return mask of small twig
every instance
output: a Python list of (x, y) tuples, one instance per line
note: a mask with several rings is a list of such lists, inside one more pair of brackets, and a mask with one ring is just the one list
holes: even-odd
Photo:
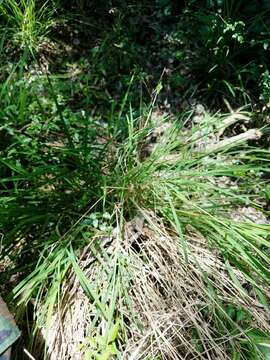
[(27, 349), (24, 348), (23, 350), (25, 354), (29, 357), (30, 360), (36, 360), (30, 353)]

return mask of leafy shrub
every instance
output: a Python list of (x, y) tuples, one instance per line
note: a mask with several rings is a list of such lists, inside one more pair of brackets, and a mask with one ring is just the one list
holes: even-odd
[(250, 100), (258, 98), (258, 85), (261, 75), (269, 66), (267, 61), (268, 55), (269, 29), (269, 24), (268, 10), (263, 10), (255, 4), (247, 5), (243, 3), (233, 1), (209, 2), (208, 6), (199, 6), (195, 0), (183, 14), (178, 27), (184, 32), (188, 39), (191, 53), (187, 60), (193, 76), (203, 93), (220, 105), (224, 96), (230, 97), (231, 102), (250, 102)]
[(260, 84), (261, 92), (260, 99), (265, 103), (269, 105), (270, 103), (270, 77), (269, 70), (266, 70), (262, 75)]

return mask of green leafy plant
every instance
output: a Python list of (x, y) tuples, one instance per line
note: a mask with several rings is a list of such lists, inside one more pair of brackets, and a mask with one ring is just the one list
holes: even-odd
[(269, 106), (270, 98), (270, 75), (268, 70), (266, 70), (262, 75), (260, 83), (261, 93), (260, 99), (268, 106)]
[[(230, 97), (231, 102), (237, 101), (249, 103), (252, 98), (258, 97), (258, 92), (254, 91), (254, 85), (258, 83), (261, 75), (267, 66), (267, 45), (269, 29), (267, 14), (267, 10), (263, 10), (258, 7), (254, 9), (250, 6), (233, 1), (225, 1), (215, 7), (215, 14), (213, 11), (213, 3), (203, 7), (195, 4), (190, 5), (190, 9), (183, 14), (179, 25), (181, 29), (189, 28), (188, 24), (192, 24), (192, 29), (185, 33), (186, 41), (190, 41), (190, 49), (192, 57), (188, 51), (188, 60), (191, 64), (192, 74), (204, 94), (210, 97), (220, 105), (225, 94)], [(193, 27), (197, 29), (196, 34), (193, 30)]]
[(86, 336), (85, 343), (81, 345), (81, 349), (85, 352), (84, 356), (84, 360), (90, 360), (94, 358), (98, 360), (107, 360), (113, 357), (118, 354), (117, 346), (116, 345), (116, 341), (118, 334), (119, 322), (112, 325), (107, 334), (103, 336), (93, 337), (95, 338), (87, 337)]

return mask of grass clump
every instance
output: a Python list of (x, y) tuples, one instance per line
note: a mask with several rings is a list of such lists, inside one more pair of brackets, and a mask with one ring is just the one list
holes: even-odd
[[(269, 225), (266, 219), (250, 222), (248, 215), (236, 222), (231, 213), (237, 209), (254, 208), (257, 215), (264, 212), (262, 207), (263, 193), (254, 190), (261, 176), (268, 172), (269, 157), (265, 152), (237, 142), (214, 152), (197, 146), (203, 137), (206, 145), (212, 132), (210, 124), (215, 124), (215, 132), (220, 132), (229, 117), (205, 116), (204, 122), (190, 129), (183, 128), (183, 121), (174, 122), (168, 127), (168, 118), (165, 127), (162, 118), (150, 113), (144, 118), (128, 118), (128, 138), (111, 150), (111, 155), (104, 159), (102, 192), (95, 203), (87, 209), (65, 234), (56, 234), (57, 238), (52, 242), (45, 238), (34, 270), (14, 290), (14, 295), (23, 307), (34, 300), (35, 323), (47, 340), (47, 355), (51, 358), (64, 358), (72, 353), (74, 358), (107, 358), (118, 356), (124, 358), (145, 359), (149, 357), (182, 358), (187, 355), (191, 358), (230, 358), (237, 356), (241, 359), (260, 359), (266, 349), (264, 343), (269, 338), (269, 324), (267, 319), (269, 275)], [(157, 134), (157, 127), (160, 138), (146, 156), (144, 146)], [(60, 329), (63, 322), (68, 330), (63, 335)]]
[(53, 23), (53, 16), (56, 10), (54, 6), (46, 2), (40, 7), (35, 0), (23, 0), (18, 3), (16, 0), (9, 0), (0, 2), (0, 13), (4, 24), (2, 34), (5, 38), (9, 39), (21, 49), (28, 49), (33, 54), (37, 51), (38, 45), (45, 40), (49, 30)]

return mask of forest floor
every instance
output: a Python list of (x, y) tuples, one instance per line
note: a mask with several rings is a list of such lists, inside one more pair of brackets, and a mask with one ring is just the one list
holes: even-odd
[[(263, 61), (268, 49), (261, 35), (258, 49), (247, 45), (249, 40), (243, 19), (190, 6), (179, 9), (142, 3), (116, 6), (90, 5), (41, 6), (38, 1), (29, 1), (22, 4), (9, 0), (6, 5), (0, 4), (3, 26), (0, 53), (1, 65), (0, 108), (0, 291), (15, 315), (23, 336), (14, 350), (14, 359), (47, 358), (51, 360), (168, 359), (222, 359), (245, 360), (269, 359), (270, 329), (269, 307), (270, 263), (269, 105), (270, 87)], [(246, 25), (254, 37), (249, 15)], [(263, 9), (262, 21), (269, 13)]]

